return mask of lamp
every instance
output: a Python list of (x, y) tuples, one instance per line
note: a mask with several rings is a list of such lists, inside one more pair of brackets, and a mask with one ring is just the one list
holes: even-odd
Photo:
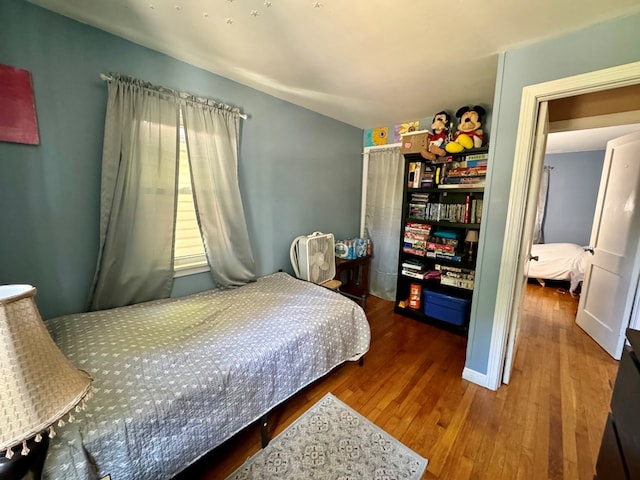
[(465, 238), (465, 242), (469, 244), (468, 253), (469, 259), (473, 259), (475, 253), (474, 250), (474, 244), (478, 242), (479, 238), (477, 230), (468, 230)]
[(28, 472), (32, 472), (35, 478), (40, 478), (48, 444), (48, 439), (55, 435), (53, 426), (69, 413), (68, 421), (73, 421), (73, 411), (80, 411), (84, 406), (84, 401), (90, 397), (92, 377), (86, 372), (76, 369), (56, 346), (40, 316), (34, 301), (36, 289), (29, 285), (0, 285), (0, 478), (23, 478)]

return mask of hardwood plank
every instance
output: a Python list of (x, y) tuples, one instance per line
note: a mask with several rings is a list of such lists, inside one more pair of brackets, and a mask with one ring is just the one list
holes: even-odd
[[(430, 461), (424, 479), (592, 479), (618, 364), (575, 324), (577, 301), (563, 287), (528, 284), (523, 310), (520, 343), (516, 355), (511, 383), (493, 392), (461, 379), (466, 351), (466, 340), (447, 331), (393, 314), (393, 303), (372, 297), (367, 300), (367, 313), (372, 329), (372, 344), (363, 367), (350, 363), (339, 367), (277, 408), (271, 416), (270, 433), (275, 436), (329, 391)], [(223, 479), (260, 448), (258, 427), (251, 426), (181, 474), (178, 479), (213, 480)]]

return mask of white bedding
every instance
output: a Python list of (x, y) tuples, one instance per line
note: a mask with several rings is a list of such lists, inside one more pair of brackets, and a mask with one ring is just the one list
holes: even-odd
[(531, 257), (538, 257), (538, 261), (532, 260), (529, 263), (528, 277), (539, 279), (564, 280), (570, 282), (570, 291), (574, 293), (582, 280), (591, 254), (582, 246), (571, 243), (552, 243), (548, 244), (536, 244), (531, 246)]
[(45, 480), (96, 479), (110, 474), (112, 480), (166, 480), (310, 383), (321, 377), (343, 362), (361, 357), (369, 348), (370, 330), (364, 311), (354, 302), (333, 291), (293, 278), (285, 273), (276, 273), (240, 288), (205, 292), (181, 298), (173, 298), (102, 311), (59, 317), (48, 322), (48, 327), (55, 341), (74, 364), (94, 376), (94, 394), (78, 421), (63, 427), (52, 441), (45, 471)]

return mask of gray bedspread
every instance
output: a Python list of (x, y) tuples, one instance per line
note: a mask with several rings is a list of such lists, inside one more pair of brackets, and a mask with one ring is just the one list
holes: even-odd
[(369, 349), (370, 329), (364, 312), (356, 303), (330, 290), (293, 278), (285, 273), (277, 273), (240, 288), (205, 292), (181, 298), (168, 299), (103, 311), (64, 316), (48, 321), (47, 325), (55, 341), (76, 366), (89, 372), (94, 378), (95, 393), (77, 421), (60, 428), (50, 447), (45, 469), (45, 478), (50, 480), (99, 478), (110, 473), (112, 480), (137, 479), (161, 480), (170, 478), (301, 389), (345, 361), (358, 359)]

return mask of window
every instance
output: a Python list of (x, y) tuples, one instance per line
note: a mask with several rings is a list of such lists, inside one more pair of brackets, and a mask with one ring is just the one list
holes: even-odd
[(181, 114), (180, 125), (180, 145), (179, 170), (176, 227), (174, 247), (174, 264), (177, 276), (207, 270), (208, 266), (203, 243), (196, 215), (192, 188), (191, 175)]

